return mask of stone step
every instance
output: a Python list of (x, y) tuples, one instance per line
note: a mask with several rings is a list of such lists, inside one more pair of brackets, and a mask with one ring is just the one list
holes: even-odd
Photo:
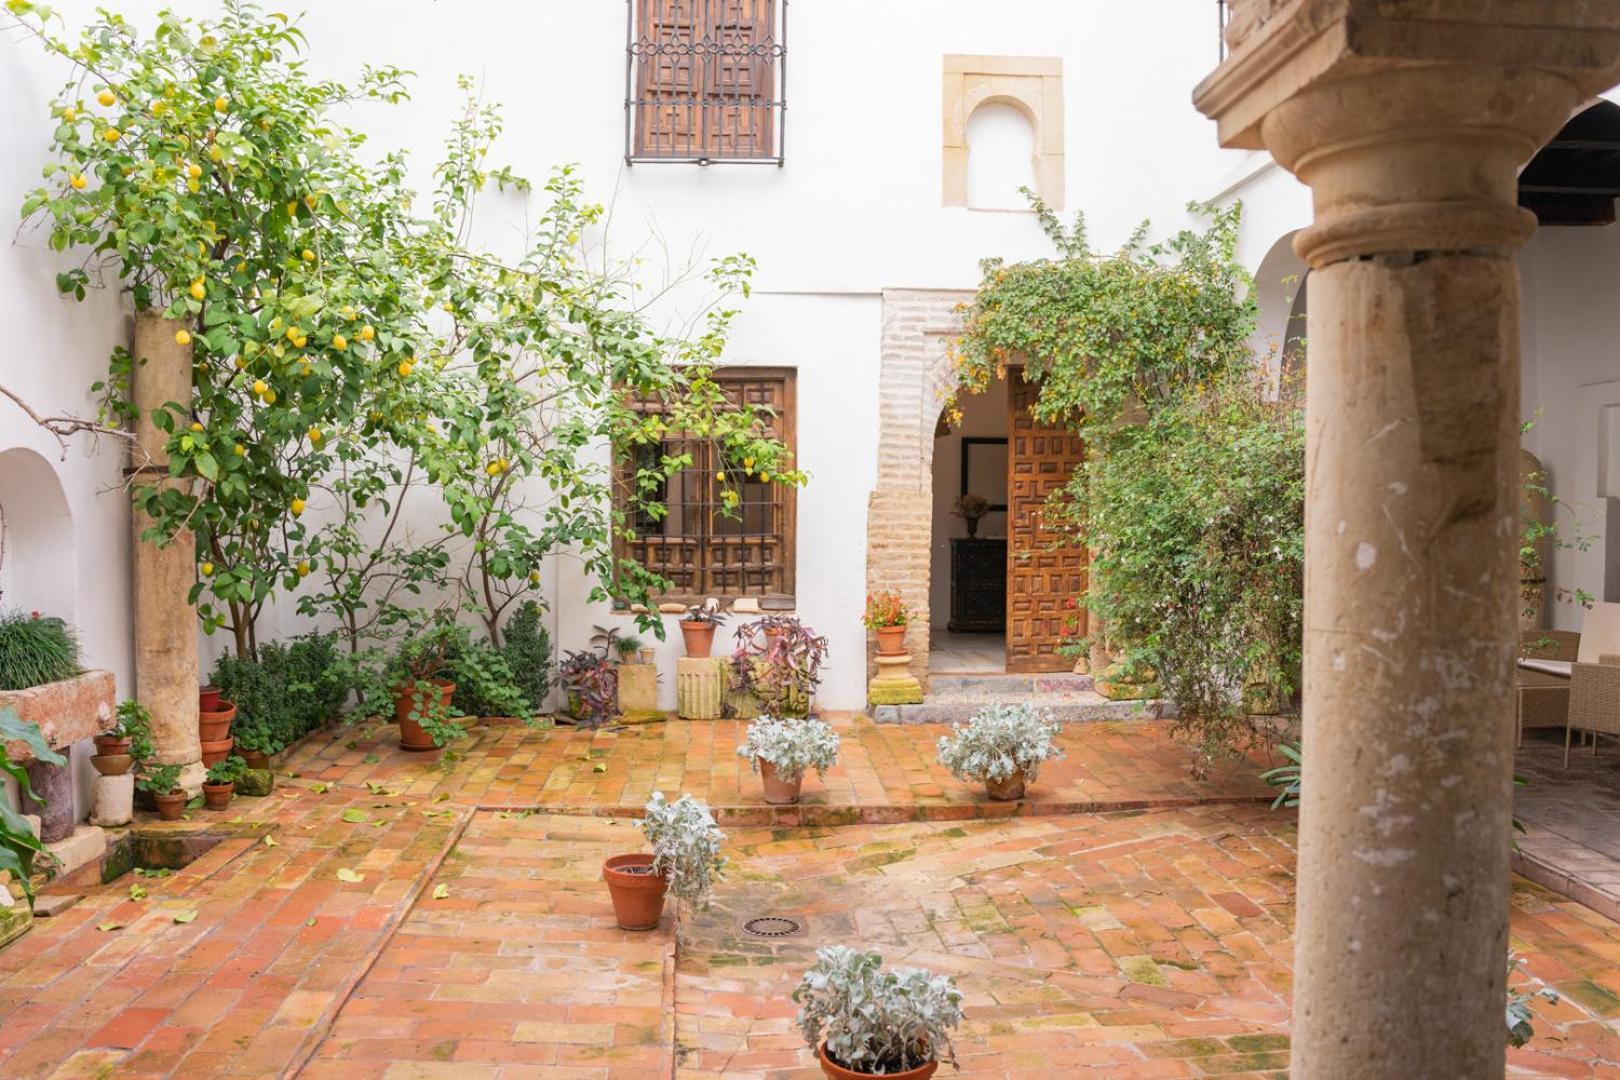
[[(1040, 694), (1006, 699), (1041, 709), (1049, 709), (1059, 723), (1086, 723), (1166, 718), (1175, 714), (1173, 708), (1165, 701), (1111, 701), (1091, 691), (1077, 691), (1058, 700)], [(939, 701), (931, 694), (923, 704), (876, 706), (871, 711), (875, 723), (948, 724), (968, 721), (988, 703), (984, 701)]]
[(971, 674), (934, 674), (929, 677), (928, 696), (931, 701), (970, 701), (1025, 700), (1036, 695), (1066, 700), (1093, 690), (1092, 676), (1068, 673), (1014, 674)]

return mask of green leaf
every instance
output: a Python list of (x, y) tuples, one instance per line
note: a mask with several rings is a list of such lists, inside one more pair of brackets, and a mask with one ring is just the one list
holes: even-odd
[(193, 909), (177, 913), (173, 917), (174, 924), (186, 924), (195, 920), (198, 914), (197, 910)]
[(122, 928), (124, 924), (120, 922), (112, 920), (108, 920), (98, 924), (96, 929), (103, 932), (111, 932)]
[(363, 810), (356, 808), (352, 808), (344, 811), (341, 817), (342, 821), (353, 824), (360, 824), (367, 823), (370, 819), (369, 815)]
[(198, 474), (210, 481), (218, 481), (220, 473), (218, 463), (211, 453), (207, 451), (201, 451), (194, 456), (193, 462)]
[(346, 867), (340, 868), (336, 871), (336, 876), (339, 881), (350, 883), (358, 883), (364, 881), (364, 875)]
[(275, 839), (273, 835), (265, 834), (262, 839), (263, 845), (270, 848), (280, 846), (279, 842)]
[(129, 899), (133, 901), (138, 901), (147, 898), (148, 894), (148, 890), (137, 882), (131, 884), (129, 888)]

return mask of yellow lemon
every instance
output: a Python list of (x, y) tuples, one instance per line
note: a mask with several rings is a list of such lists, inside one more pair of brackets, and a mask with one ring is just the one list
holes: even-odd
[(190, 430), (195, 433), (199, 433), (204, 430), (204, 426), (199, 422), (194, 421), (190, 426)]
[(214, 104), (215, 110), (219, 112), (225, 112), (228, 107), (228, 100), (224, 95), (216, 97)]
[(294, 516), (301, 515), (305, 507), (305, 501), (301, 498), (294, 498), (289, 505), (289, 509)]
[(444, 301), (441, 306), (444, 311), (454, 313), (454, 307), (452, 303), (448, 301)]
[(340, 334), (335, 334), (332, 339), (332, 347), (340, 351), (346, 350), (348, 342), (344, 336)]
[(306, 248), (301, 251), (301, 257), (306, 263), (315, 261), (316, 256), (312, 250)]
[(305, 561), (300, 561), (297, 565), (297, 573), (299, 577), (305, 577), (310, 573), (311, 569), (309, 562)]
[(355, 309), (350, 305), (345, 305), (339, 310), (342, 317), (347, 320), (353, 320), (356, 315)]
[(75, 190), (83, 190), (87, 185), (87, 179), (81, 174), (72, 174), (70, 181), (71, 187)]
[(370, 342), (375, 336), (374, 328), (368, 324), (362, 327), (359, 333), (360, 340)]
[(767, 472), (761, 472), (760, 477), (760, 481), (763, 483), (768, 483), (770, 480), (770, 474)]
[(273, 405), (277, 399), (277, 394), (272, 390), (268, 390), (262, 397), (263, 402), (267, 405)]
[(402, 377), (408, 377), (412, 373), (414, 366), (410, 360), (406, 360), (400, 362), (397, 368), (398, 374)]
[(202, 174), (202, 168), (198, 165), (194, 163), (188, 165), (186, 171), (188, 176), (194, 179), (199, 178)]
[(294, 326), (290, 326), (285, 330), (285, 335), (289, 341), (295, 341), (300, 335), (300, 331), (298, 327)]
[(319, 428), (313, 426), (308, 429), (308, 436), (311, 442), (320, 442), (323, 438), (323, 434)]
[(497, 475), (502, 471), (498, 462), (490, 462), (486, 467), (486, 473), (492, 477)]
[(183, 346), (189, 345), (192, 339), (188, 331), (184, 330), (178, 330), (174, 336), (174, 340), (178, 345)]
[(187, 189), (189, 192), (194, 194), (200, 192), (200, 181), (193, 179), (187, 179), (186, 184)]
[(307, 376), (312, 374), (313, 369), (311, 364), (306, 361), (301, 365), (300, 374)]
[(268, 393), (269, 389), (268, 385), (262, 380), (255, 380), (252, 386), (252, 390), (254, 394), (262, 397)]
[(214, 570), (214, 565), (210, 562), (203, 562), (199, 568), (202, 575), (206, 577), (211, 576)]
[(538, 571), (532, 571), (529, 575), (529, 580), (531, 584), (539, 584), (540, 579), (540, 575)]
[(206, 287), (203, 279), (198, 279), (191, 284), (189, 291), (191, 296), (196, 300), (200, 301), (206, 298)]
[(116, 96), (109, 90), (103, 90), (98, 95), (97, 100), (101, 105), (110, 107), (116, 103)]
[(64, 109), (62, 116), (63, 116), (64, 121), (71, 122), (76, 119), (77, 112), (72, 106)]
[(313, 194), (309, 194), (304, 197), (305, 204), (308, 209), (313, 210), (317, 201), (317, 197)]
[(122, 135), (116, 127), (108, 127), (103, 135), (104, 139), (109, 142), (116, 142)]
[(248, 365), (246, 360), (243, 356), (239, 355), (234, 358), (233, 363), (237, 370), (243, 370)]
[(152, 103), (151, 111), (154, 116), (161, 116), (167, 111), (167, 107), (166, 103), (162, 101)]
[(715, 480), (723, 482), (725, 479), (725, 474), (721, 471), (717, 471), (715, 474)]
[(296, 209), (297, 205), (296, 201), (291, 201), (286, 204), (287, 215), (292, 218), (296, 213)]
[(301, 349), (305, 347), (307, 343), (307, 337), (301, 333), (293, 342), (296, 347)]
[(222, 154), (218, 146), (214, 146), (210, 147), (209, 154), (210, 160), (217, 163), (221, 160)]
[(233, 453), (237, 456), (245, 456), (246, 452), (245, 447), (240, 444), (235, 444), (233, 447)]

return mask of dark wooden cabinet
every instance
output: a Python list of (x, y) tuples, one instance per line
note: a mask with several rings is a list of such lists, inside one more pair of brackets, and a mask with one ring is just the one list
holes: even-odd
[(953, 538), (951, 565), (951, 609), (948, 629), (953, 632), (999, 632), (1005, 629), (1007, 552), (1006, 541), (1001, 539)]

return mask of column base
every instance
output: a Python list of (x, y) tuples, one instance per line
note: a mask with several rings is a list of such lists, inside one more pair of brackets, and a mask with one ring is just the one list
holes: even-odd
[(911, 655), (907, 652), (894, 654), (878, 653), (875, 658), (879, 673), (869, 684), (868, 699), (871, 706), (910, 704), (921, 704), (924, 699), (920, 681), (910, 674)]

